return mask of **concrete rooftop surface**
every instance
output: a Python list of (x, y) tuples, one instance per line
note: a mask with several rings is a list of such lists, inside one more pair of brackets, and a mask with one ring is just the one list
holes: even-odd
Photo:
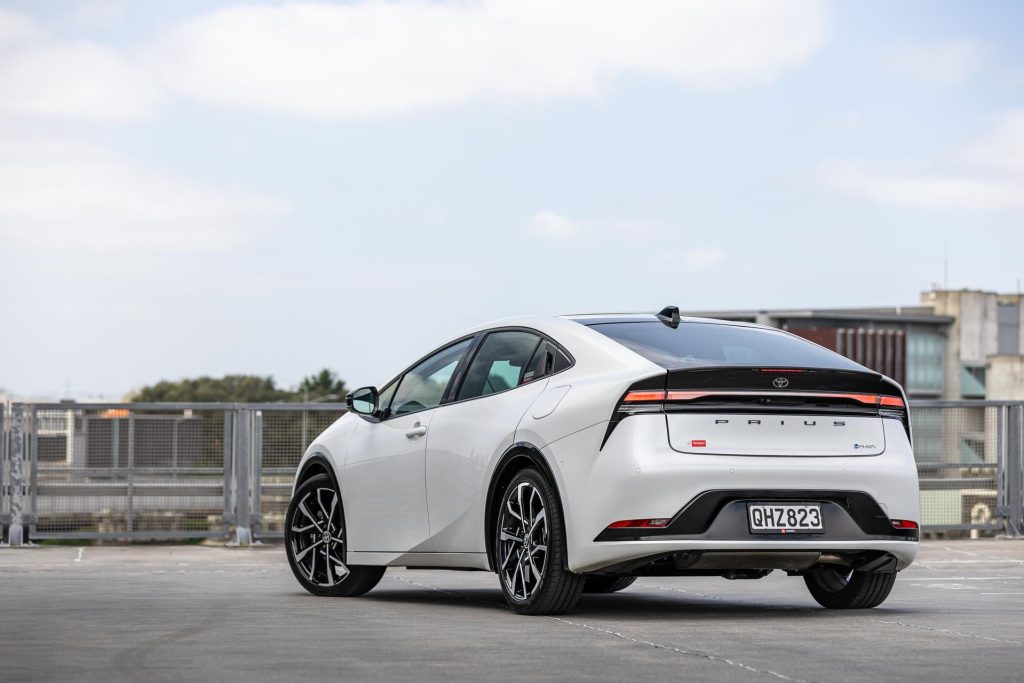
[(757, 581), (729, 581), (717, 578), (646, 578), (617, 595), (584, 596), (574, 613), (559, 617), (518, 617), (505, 608), (495, 575), (489, 573), (391, 569), (374, 591), (361, 598), (318, 598), (304, 592), (292, 577), (281, 546), (234, 548), (195, 546), (71, 546), (0, 549), (0, 681), (190, 681), (371, 680), (461, 681), (499, 680), (698, 681), (1024, 681), (1024, 540), (995, 540), (923, 542), (919, 562), (900, 575), (890, 599), (878, 609), (846, 612), (824, 610), (814, 603), (800, 579), (776, 573)]

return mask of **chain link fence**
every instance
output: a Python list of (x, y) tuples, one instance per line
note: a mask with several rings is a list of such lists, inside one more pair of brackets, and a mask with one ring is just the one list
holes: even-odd
[[(12, 545), (27, 539), (187, 539), (220, 538), (248, 544), (253, 538), (282, 536), (284, 515), (298, 461), (313, 438), (345, 412), (340, 404), (105, 404), (55, 403), (51, 404), (12, 404), (1, 411), (0, 424), (5, 427), (0, 472), (0, 520)], [(8, 423), (22, 426), (21, 430), (6, 429)]]
[[(0, 413), (0, 518), (5, 540), (15, 546), (28, 539), (101, 539), (222, 538), (240, 543), (283, 536), (284, 518), (298, 461), (310, 442), (345, 411), (342, 404), (109, 404), (53, 403), (49, 404), (9, 404)], [(922, 401), (911, 404), (913, 437), (921, 484), (921, 524), (925, 533), (993, 534), (997, 532), (1024, 535), (1022, 460), (1024, 453), (1024, 402)]]
[(921, 492), (921, 525), (926, 532), (968, 531), (973, 537), (985, 532), (1007, 531), (1019, 535), (1022, 524), (1021, 497), (1022, 423), (1024, 419), (1024, 402), (959, 401), (919, 401), (911, 404), (911, 417)]

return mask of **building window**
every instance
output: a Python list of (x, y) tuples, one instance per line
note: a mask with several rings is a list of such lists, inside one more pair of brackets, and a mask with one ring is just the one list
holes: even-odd
[(907, 391), (911, 394), (941, 394), (943, 390), (943, 371), (944, 339), (941, 334), (933, 332), (922, 332), (908, 331), (907, 338)]
[(985, 398), (985, 367), (974, 367), (962, 366), (961, 371), (961, 394), (962, 398)]
[(997, 339), (997, 353), (1014, 355), (1021, 353), (1020, 346), (1020, 304), (999, 303), (997, 307), (997, 324), (998, 328)]

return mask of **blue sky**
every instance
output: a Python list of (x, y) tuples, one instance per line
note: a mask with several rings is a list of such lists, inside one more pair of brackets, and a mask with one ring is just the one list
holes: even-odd
[(704, 309), (915, 304), (921, 291), (942, 282), (944, 245), (949, 241), (949, 285), (1012, 292), (1024, 273), (1024, 7), (1015, 2), (673, 2), (669, 0), (285, 3), (138, 3), (118, 2), (0, 2), (0, 283), (6, 293), (0, 325), (0, 387), (19, 396), (119, 396), (148, 382), (204, 374), (259, 373), (288, 385), (327, 365), (353, 385), (375, 383), (464, 327), (508, 315), (609, 310)]

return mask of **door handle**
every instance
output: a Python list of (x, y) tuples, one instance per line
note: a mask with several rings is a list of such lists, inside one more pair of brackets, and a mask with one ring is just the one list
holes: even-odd
[(420, 426), (418, 422), (411, 430), (406, 432), (406, 438), (413, 439), (425, 435), (427, 432), (427, 426)]

